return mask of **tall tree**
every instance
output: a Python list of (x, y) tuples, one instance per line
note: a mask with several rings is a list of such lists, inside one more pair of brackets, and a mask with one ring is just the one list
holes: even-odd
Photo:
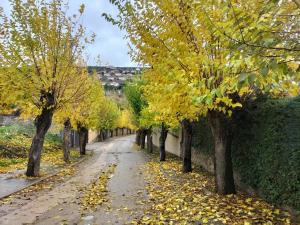
[[(146, 97), (150, 110), (157, 115), (157, 119), (169, 119), (173, 122), (181, 122), (185, 131), (190, 131), (190, 125), (186, 125), (200, 116), (207, 116), (213, 134), (215, 145), (215, 172), (217, 193), (226, 194), (235, 192), (231, 159), (232, 120), (236, 109), (241, 107), (245, 100), (255, 96), (256, 92), (266, 92), (280, 97), (292, 94), (299, 94), (299, 65), (290, 65), (289, 62), (297, 62), (298, 43), (294, 41), (288, 40), (277, 35), (274, 40), (263, 35), (263, 45), (255, 46), (259, 40), (256, 30), (263, 34), (268, 33), (262, 27), (270, 30), (275, 23), (276, 29), (287, 30), (284, 26), (286, 19), (280, 13), (285, 12), (300, 13), (293, 1), (268, 1), (269, 7), (263, 7), (261, 12), (259, 7), (264, 5), (265, 1), (213, 1), (176, 0), (148, 1), (136, 0), (134, 1), (112, 1), (120, 11), (117, 21), (106, 15), (106, 18), (126, 30), (133, 46), (131, 54), (133, 59), (150, 67), (147, 72), (149, 81), (147, 88)], [(189, 135), (182, 140), (189, 142), (183, 145), (190, 147), (190, 136), (189, 132), (183, 132)], [(273, 58), (273, 50), (280, 50), (282, 52)], [(294, 22), (293, 30), (299, 23)], [(244, 41), (236, 41), (237, 36)], [(288, 41), (293, 48), (288, 47)], [(272, 57), (274, 60), (264, 60)], [(190, 154), (184, 155), (190, 159)], [(243, 21), (242, 25), (238, 24)]]
[(29, 157), (26, 176), (39, 176), (41, 154), (45, 135), (51, 125), (53, 115), (58, 109), (62, 108), (68, 103), (74, 101), (79, 101), (84, 95), (85, 91), (82, 84), (85, 83), (87, 75), (85, 69), (78, 65), (83, 51), (87, 42), (92, 41), (93, 37), (89, 40), (85, 35), (85, 28), (77, 22), (84, 11), (84, 5), (80, 6), (79, 14), (72, 17), (66, 15), (67, 4), (62, 0), (40, 1), (26, 0), (10, 0), (12, 10), (9, 19), (2, 16), (4, 22), (0, 25), (4, 28), (0, 35), (0, 67), (2, 67), (4, 72), (4, 79), (1, 79), (1, 87), (4, 83), (8, 95), (13, 95), (16, 104), (21, 111), (23, 116), (28, 118), (33, 117), (36, 130), (29, 153)]
[(153, 128), (160, 125), (156, 122), (154, 120), (153, 114), (147, 109), (148, 105), (144, 95), (144, 88), (146, 84), (146, 80), (144, 78), (144, 73), (137, 75), (132, 81), (126, 83), (125, 88), (125, 94), (133, 113), (135, 125), (139, 128), (136, 134), (136, 143), (141, 146), (143, 150), (146, 146), (145, 140), (147, 137), (147, 149), (151, 154), (153, 151), (153, 143), (152, 136)]
[(68, 104), (68, 107), (66, 107), (66, 111), (61, 115), (67, 115), (71, 122), (73, 129), (77, 129), (79, 136), (79, 140), (80, 154), (85, 156), (86, 152), (86, 145), (88, 141), (88, 133), (89, 129), (96, 130), (100, 129), (101, 126), (104, 121), (102, 119), (100, 113), (105, 107), (106, 100), (103, 88), (95, 73), (89, 76), (85, 87), (87, 90), (85, 94), (85, 98), (78, 102), (72, 104)]
[[(126, 109), (125, 109), (120, 112), (120, 115), (117, 121), (117, 127), (121, 128), (122, 129), (127, 128), (131, 128), (134, 127), (133, 120), (133, 116), (130, 110)], [(124, 135), (124, 131), (122, 130), (122, 135)]]
[(145, 147), (145, 140), (147, 131), (147, 127), (143, 126), (144, 125), (140, 123), (142, 110), (147, 106), (147, 103), (143, 97), (141, 87), (143, 83), (143, 81), (141, 77), (141, 75), (138, 75), (133, 81), (129, 82), (126, 83), (125, 88), (125, 95), (129, 104), (129, 105), (133, 112), (134, 117), (134, 121), (136, 125), (138, 128), (136, 135), (136, 144), (141, 146), (142, 149), (146, 148)]
[[(98, 115), (100, 119), (100, 124), (99, 129), (110, 130), (116, 129), (118, 126), (119, 119), (121, 115), (121, 114), (120, 110), (118, 106), (114, 101), (109, 98), (106, 98), (106, 99), (100, 110)], [(126, 124), (129, 125), (130, 127), (130, 124)]]

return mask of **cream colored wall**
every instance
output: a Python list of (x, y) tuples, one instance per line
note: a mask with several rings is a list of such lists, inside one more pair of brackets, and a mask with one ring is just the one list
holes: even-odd
[[(192, 162), (196, 164), (200, 165), (206, 169), (208, 171), (212, 173), (214, 172), (214, 167), (213, 160), (208, 156), (202, 153), (198, 149), (198, 151), (193, 148), (192, 149)], [(177, 135), (171, 134), (173, 133), (168, 133), (166, 141), (166, 151), (180, 157), (181, 156), (180, 145), (181, 135), (181, 131), (179, 131)], [(159, 138), (160, 134), (158, 129), (153, 131), (153, 144), (157, 147), (159, 147)]]
[(96, 141), (98, 136), (98, 132), (96, 131), (89, 130), (88, 137), (88, 143), (92, 143)]
[[(179, 133), (179, 137), (177, 137), (174, 135), (170, 133), (168, 133), (166, 141), (166, 151), (178, 156), (180, 156), (180, 148), (181, 132), (177, 132)], [(159, 145), (159, 137), (160, 135), (159, 130), (154, 130), (153, 135), (153, 143), (157, 148)]]
[[(168, 151), (178, 156), (181, 156), (180, 143), (181, 137), (177, 137), (170, 133), (168, 133), (168, 141), (166, 143), (166, 149), (169, 149), (166, 151)], [(172, 152), (171, 150), (172, 148)]]

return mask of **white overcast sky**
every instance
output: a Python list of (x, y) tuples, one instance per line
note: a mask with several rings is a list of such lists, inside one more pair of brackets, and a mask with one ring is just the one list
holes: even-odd
[[(109, 3), (109, 0), (69, 0), (70, 14), (77, 13), (80, 5), (85, 3), (85, 12), (83, 18), (83, 23), (87, 29), (90, 33), (95, 32), (97, 36), (95, 42), (88, 48), (87, 53), (89, 56), (88, 65), (95, 65), (95, 59), (99, 54), (101, 59), (102, 65), (121, 66), (135, 66), (136, 64), (132, 62), (128, 54), (128, 50), (127, 41), (123, 39), (124, 35), (124, 32), (119, 30), (118, 28), (109, 23), (101, 16), (104, 12), (109, 14), (116, 15), (117, 11), (114, 6)], [(0, 6), (4, 8), (7, 15), (10, 11), (10, 5), (8, 0), (0, 0)]]

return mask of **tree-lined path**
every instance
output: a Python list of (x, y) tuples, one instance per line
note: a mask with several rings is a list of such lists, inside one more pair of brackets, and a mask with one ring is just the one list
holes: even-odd
[[(29, 224), (33, 223), (40, 224), (85, 224), (85, 219), (91, 217), (91, 221), (98, 221), (94, 224), (104, 224), (100, 221), (110, 221), (116, 224), (118, 220), (122, 224), (130, 218), (134, 219), (135, 214), (141, 212), (136, 204), (138, 198), (144, 194), (140, 190), (143, 186), (143, 179), (140, 178), (139, 164), (143, 163), (145, 159), (144, 153), (136, 150), (133, 143), (133, 136), (127, 137), (117, 138), (105, 143), (96, 143), (88, 146), (88, 149), (95, 151), (92, 157), (80, 165), (78, 169), (78, 173), (68, 180), (58, 184), (49, 191), (38, 193), (25, 203), (19, 199), (15, 199), (11, 205), (4, 204), (0, 208), (1, 213), (0, 224)], [(97, 179), (110, 165), (116, 165), (115, 171), (108, 186), (110, 191), (108, 199), (113, 202), (108, 203), (111, 207), (110, 213), (106, 214), (107, 206), (100, 208), (101, 213), (85, 212), (81, 205), (82, 197), (91, 183)]]
[(214, 193), (215, 184), (211, 175), (196, 167), (195, 172), (187, 174), (181, 172), (181, 164), (178, 158), (168, 155), (168, 160), (162, 163), (158, 161), (157, 153), (149, 154), (145, 151), (141, 151), (134, 142), (134, 136), (125, 136), (127, 137), (114, 138), (105, 142), (91, 144), (87, 147), (94, 152), (91, 157), (75, 168), (77, 174), (70, 172), (70, 177), (57, 181), (50, 181), (54, 183), (49, 189), (46, 183), (34, 192), (26, 191), (12, 196), (0, 205), (0, 224), (6, 225), (29, 224), (51, 225), (56, 224), (78, 224), (82, 225), (91, 224), (173, 224), (251, 224), (250, 222), (257, 224), (263, 224), (267, 222), (271, 224), (293, 224), (289, 213), (267, 203), (261, 199), (240, 193), (235, 195), (223, 196)]
[[(277, 225), (298, 224), (300, 213), (300, 57), (300, 7), (299, 0), (235, 0), (108, 0), (104, 1), (76, 0), (1, 0), (0, 7), (0, 190), (0, 220), (0, 225), (23, 224), (81, 224), (177, 224), (250, 225), (254, 224)], [(110, 58), (118, 59), (122, 50), (109, 29), (123, 37), (128, 46), (126, 50), (131, 62), (106, 62), (94, 55), (90, 57), (89, 50), (102, 54), (104, 48), (109, 48)], [(116, 48), (106, 46), (110, 41)], [(32, 184), (25, 188), (23, 181)], [(4, 122), (6, 117), (10, 117), (10, 122)], [(97, 22), (97, 15), (103, 23)]]

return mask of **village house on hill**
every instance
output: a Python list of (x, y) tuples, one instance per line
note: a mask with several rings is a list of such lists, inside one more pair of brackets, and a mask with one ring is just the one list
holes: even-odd
[(122, 95), (122, 91), (126, 81), (132, 79), (134, 75), (140, 73), (142, 69), (138, 67), (120, 67), (102, 66), (96, 67), (98, 66), (90, 66), (88, 67), (88, 71), (91, 75), (95, 70), (96, 72), (98, 77), (104, 87), (106, 94), (106, 95), (110, 95), (111, 92), (116, 92), (120, 95)]

